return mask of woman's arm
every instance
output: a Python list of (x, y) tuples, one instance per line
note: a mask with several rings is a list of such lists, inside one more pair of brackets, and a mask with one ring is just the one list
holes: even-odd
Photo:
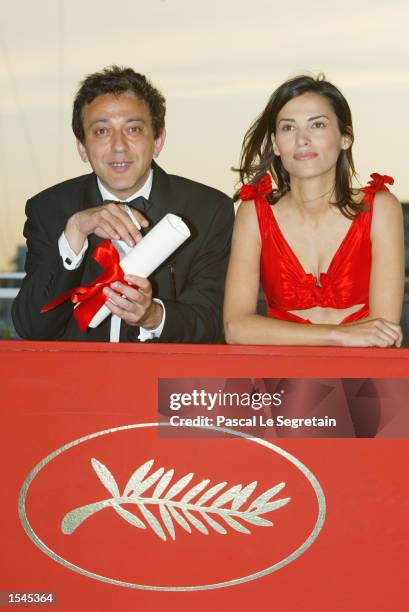
[(234, 225), (232, 248), (226, 282), (224, 314), (225, 333), (227, 342), (233, 344), (305, 345), (316, 346), (322, 345), (355, 346), (389, 346), (399, 342), (401, 338), (399, 326), (377, 319), (347, 326), (315, 324), (309, 325), (270, 318), (256, 314), (256, 310), (259, 288), (261, 241), (256, 212), (253, 202), (245, 202), (240, 205)]
[(402, 310), (405, 279), (404, 240), (403, 217), (401, 203), (390, 192), (378, 192), (375, 197), (371, 229), (372, 257), (369, 294), (369, 313), (367, 317), (358, 322), (343, 326), (339, 329), (339, 333), (354, 333), (354, 328), (367, 322), (381, 322), (393, 330), (398, 330), (399, 335), (392, 345), (400, 346), (402, 342), (402, 333), (399, 326)]
[(368, 319), (381, 318), (399, 324), (402, 311), (405, 276), (404, 249), (403, 221), (402, 206), (395, 196), (387, 192), (378, 192), (375, 196), (371, 231), (372, 251), (372, 261), (370, 281), (369, 304), (369, 314)]

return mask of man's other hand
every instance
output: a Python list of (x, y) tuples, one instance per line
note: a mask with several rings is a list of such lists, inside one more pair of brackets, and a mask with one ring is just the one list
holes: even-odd
[(151, 283), (146, 278), (130, 275), (126, 275), (124, 279), (129, 285), (118, 281), (111, 284), (110, 288), (105, 288), (102, 292), (109, 298), (105, 304), (113, 314), (117, 315), (127, 324), (133, 326), (139, 326), (148, 330), (157, 328), (160, 324), (162, 320), (163, 312), (162, 306), (158, 303), (152, 300), (152, 290)]

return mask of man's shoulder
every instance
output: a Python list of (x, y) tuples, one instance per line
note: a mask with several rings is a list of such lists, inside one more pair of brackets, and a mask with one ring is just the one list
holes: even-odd
[(154, 168), (157, 175), (158, 183), (167, 190), (170, 190), (170, 195), (179, 201), (183, 202), (189, 206), (189, 202), (197, 208), (202, 208), (205, 203), (208, 213), (221, 207), (225, 207), (229, 209), (232, 207), (232, 199), (220, 190), (210, 186), (191, 179), (174, 174), (169, 174), (155, 164)]
[(31, 197), (30, 200), (34, 202), (39, 201), (45, 201), (64, 198), (75, 198), (76, 195), (80, 195), (93, 179), (93, 173), (89, 173), (84, 175), (70, 179), (64, 181), (45, 189)]
[(231, 202), (231, 198), (227, 194), (216, 188), (200, 182), (177, 175), (173, 175), (169, 174), (168, 176), (173, 188), (176, 190), (180, 190), (184, 192), (203, 195), (204, 197), (218, 200)]

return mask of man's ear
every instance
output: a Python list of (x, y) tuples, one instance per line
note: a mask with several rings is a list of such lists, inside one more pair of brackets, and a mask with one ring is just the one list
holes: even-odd
[(166, 132), (165, 127), (156, 139), (155, 138), (154, 145), (154, 150), (153, 157), (156, 158), (158, 157), (164, 145), (166, 138)]
[(87, 163), (89, 161), (86, 149), (84, 145), (77, 139), (76, 142), (77, 149), (82, 161)]

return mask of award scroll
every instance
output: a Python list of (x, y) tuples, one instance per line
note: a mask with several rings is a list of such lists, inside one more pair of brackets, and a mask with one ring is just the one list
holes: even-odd
[[(147, 277), (155, 270), (184, 242), (190, 237), (190, 231), (181, 218), (174, 214), (168, 213), (151, 230), (121, 261), (121, 267), (125, 274), (131, 274), (143, 277)], [(107, 316), (111, 314), (110, 310), (104, 305), (99, 310), (90, 322), (89, 327), (94, 328), (98, 326)]]

